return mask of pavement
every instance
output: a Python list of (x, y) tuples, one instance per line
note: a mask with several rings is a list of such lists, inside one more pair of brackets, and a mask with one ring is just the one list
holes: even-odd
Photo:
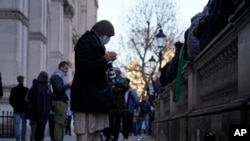
[[(151, 136), (147, 136), (143, 134), (140, 136), (129, 136), (128, 141), (155, 141)], [(64, 137), (64, 141), (76, 141), (76, 137), (75, 136), (71, 136), (67, 135)], [(15, 141), (15, 139), (13, 138), (0, 138), (0, 141)], [(45, 137), (44, 141), (51, 141), (50, 138), (51, 137)], [(122, 135), (120, 135), (118, 141), (123, 141), (123, 139)]]

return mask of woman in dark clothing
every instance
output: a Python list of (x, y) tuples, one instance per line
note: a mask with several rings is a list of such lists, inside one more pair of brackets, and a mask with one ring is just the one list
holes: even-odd
[(44, 137), (45, 126), (47, 121), (48, 121), (51, 108), (51, 100), (52, 94), (48, 84), (48, 76), (47, 72), (43, 71), (38, 75), (38, 77), (36, 83), (35, 81), (28, 93), (28, 98), (31, 105), (31, 116), (30, 121), (32, 124), (32, 125), (34, 132), (34, 140), (37, 141), (42, 141)]

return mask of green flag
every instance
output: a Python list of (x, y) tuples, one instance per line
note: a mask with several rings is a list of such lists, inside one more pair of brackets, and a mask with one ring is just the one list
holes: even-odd
[(178, 102), (180, 93), (181, 79), (181, 77), (184, 65), (186, 64), (186, 62), (184, 58), (184, 50), (182, 46), (180, 53), (178, 67), (176, 80), (175, 85), (173, 99), (174, 102)]

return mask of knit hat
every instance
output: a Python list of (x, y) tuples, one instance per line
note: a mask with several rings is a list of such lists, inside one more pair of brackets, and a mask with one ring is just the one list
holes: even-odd
[(38, 76), (37, 80), (41, 82), (48, 82), (48, 73), (44, 71), (41, 71)]
[(115, 34), (113, 25), (107, 20), (102, 20), (98, 22), (94, 25), (93, 24), (92, 30), (94, 30), (99, 36), (106, 35), (110, 37), (110, 36), (114, 36)]

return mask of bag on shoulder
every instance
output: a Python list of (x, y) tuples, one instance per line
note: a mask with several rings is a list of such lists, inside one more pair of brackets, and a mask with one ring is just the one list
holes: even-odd
[(99, 90), (98, 91), (98, 95), (101, 100), (103, 105), (105, 108), (105, 109), (109, 110), (115, 107), (115, 103), (111, 88), (110, 86), (107, 86)]

